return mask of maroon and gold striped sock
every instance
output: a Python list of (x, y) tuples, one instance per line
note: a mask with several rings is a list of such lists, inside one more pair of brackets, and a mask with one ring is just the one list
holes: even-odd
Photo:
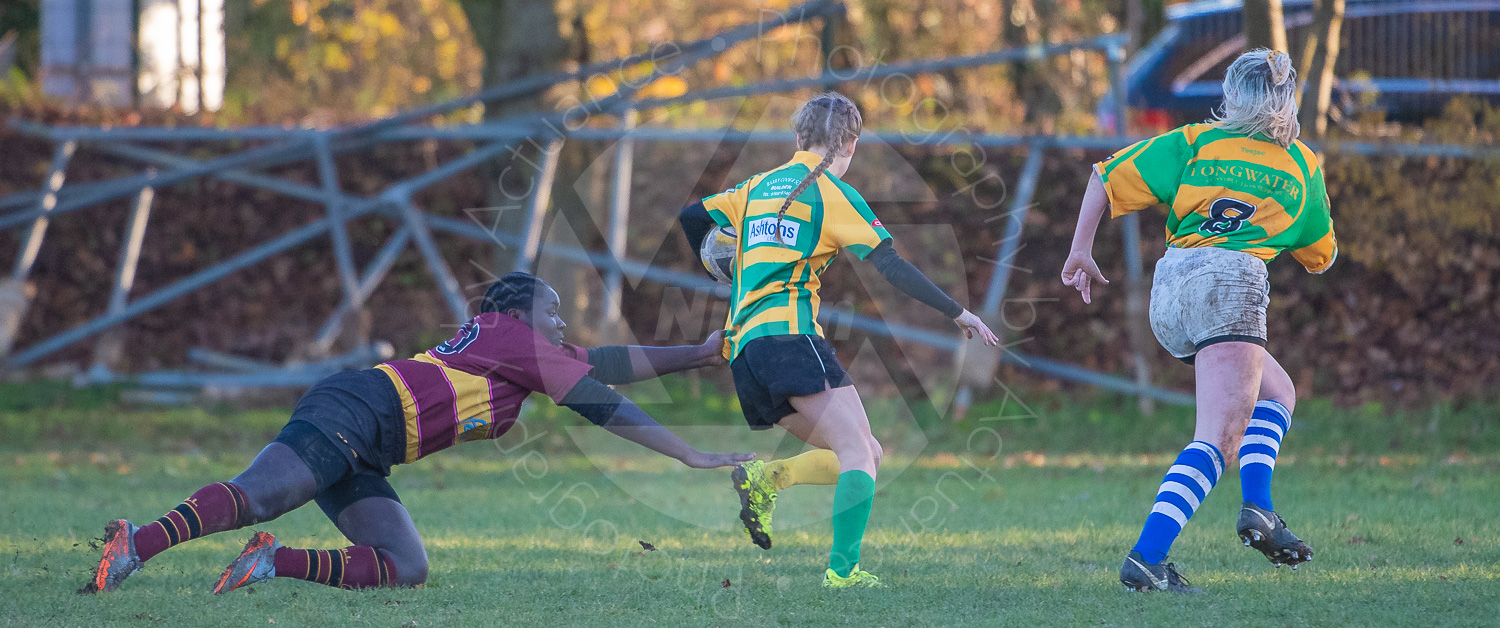
[(321, 550), (282, 548), (277, 549), (275, 555), (276, 576), (296, 578), (346, 589), (395, 586), (396, 578), (395, 567), (388, 553), (370, 546), (355, 545), (336, 550)]
[(189, 540), (215, 533), (237, 529), (252, 523), (247, 497), (241, 488), (229, 482), (221, 482), (205, 486), (156, 521), (138, 529), (134, 536), (134, 541), (138, 558), (144, 562), (170, 547)]

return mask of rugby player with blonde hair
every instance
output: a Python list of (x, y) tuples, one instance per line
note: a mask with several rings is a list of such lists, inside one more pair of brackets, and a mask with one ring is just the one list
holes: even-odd
[(1237, 454), (1239, 461), (1243, 500), (1237, 525), (1238, 536), (1278, 566), (1312, 560), (1312, 548), (1292, 534), (1273, 508), (1270, 496), (1271, 476), (1282, 439), (1291, 424), (1296, 392), (1284, 368), (1267, 352), (1268, 262), (1285, 251), (1312, 273), (1325, 272), (1338, 254), (1322, 172), (1316, 155), (1298, 140), (1296, 79), (1290, 58), (1283, 52), (1259, 49), (1244, 53), (1229, 66), (1223, 83), (1224, 101), (1215, 118), (1205, 123), (1188, 125), (1129, 146), (1093, 167), (1062, 280), (1090, 303), (1094, 283), (1107, 284), (1091, 255), (1097, 227), (1106, 208), (1116, 217), (1163, 203), (1169, 208), (1166, 222), (1167, 252), (1155, 268), (1149, 312), (1152, 329), (1164, 349), (1195, 367), (1197, 407), (1194, 440), (1184, 448), (1164, 477), (1139, 539), (1122, 566), (1119, 579), (1130, 589), (1198, 592), (1165, 559), (1172, 543)]

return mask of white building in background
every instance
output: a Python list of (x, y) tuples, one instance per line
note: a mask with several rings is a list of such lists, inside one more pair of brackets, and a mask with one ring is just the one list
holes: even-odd
[(177, 107), (188, 113), (221, 108), (226, 75), (224, 25), (224, 0), (41, 0), (42, 85), (45, 93), (72, 101), (118, 106)]

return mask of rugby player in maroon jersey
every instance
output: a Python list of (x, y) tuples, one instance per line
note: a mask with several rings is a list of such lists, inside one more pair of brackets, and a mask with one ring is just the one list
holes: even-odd
[(107, 524), (103, 556), (86, 591), (111, 591), (158, 553), (183, 542), (272, 520), (314, 500), (353, 545), (331, 550), (285, 548), (269, 533), (256, 531), (241, 553), (224, 571), (213, 590), (217, 594), (276, 577), (291, 577), (343, 588), (420, 585), (427, 580), (428, 564), (425, 547), (409, 514), (386, 478), (394, 465), (409, 463), (466, 441), (498, 438), (516, 423), (524, 398), (536, 391), (618, 435), (697, 469), (730, 466), (753, 459), (753, 454), (703, 452), (693, 448), (608, 386), (721, 363), (722, 332), (714, 332), (703, 345), (660, 347), (614, 346), (585, 350), (562, 342), (566, 324), (558, 317), (559, 296), (546, 282), (527, 273), (511, 273), (489, 286), (479, 314), (460, 328), (452, 339), (409, 359), (385, 362), (372, 369), (343, 372), (321, 380), (302, 396), (283, 430), (242, 473), (228, 481), (207, 485), (153, 523), (138, 527), (123, 518)]

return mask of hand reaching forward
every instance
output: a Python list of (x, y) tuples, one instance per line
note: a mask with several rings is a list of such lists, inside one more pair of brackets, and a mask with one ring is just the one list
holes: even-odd
[(723, 357), (724, 339), (724, 330), (715, 330), (708, 337), (701, 346), (703, 353), (702, 366), (721, 366), (729, 362)]
[(1106, 286), (1109, 282), (1102, 275), (1090, 253), (1082, 251), (1074, 251), (1069, 255), (1061, 273), (1061, 278), (1063, 283), (1078, 290), (1081, 294), (1083, 301), (1087, 304), (1091, 303), (1091, 281), (1097, 281)]
[(963, 331), (968, 339), (972, 339), (977, 331), (985, 345), (993, 347), (999, 345), (999, 339), (985, 324), (978, 316), (965, 309), (961, 315), (953, 320)]
[(683, 463), (692, 468), (705, 469), (732, 466), (755, 459), (755, 453), (710, 453), (696, 450), (682, 459)]

